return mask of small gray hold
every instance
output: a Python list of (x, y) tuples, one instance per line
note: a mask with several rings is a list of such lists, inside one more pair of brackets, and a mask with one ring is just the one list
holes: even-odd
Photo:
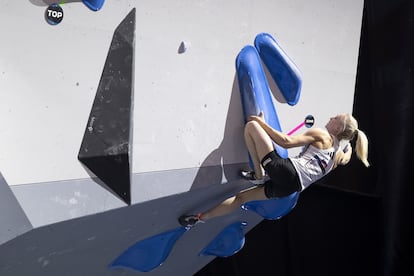
[(180, 43), (180, 45), (178, 49), (178, 53), (181, 54), (186, 52), (188, 48), (189, 44), (183, 41)]

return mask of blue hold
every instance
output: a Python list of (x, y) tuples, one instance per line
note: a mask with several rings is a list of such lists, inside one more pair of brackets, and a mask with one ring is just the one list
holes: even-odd
[(148, 238), (140, 241), (131, 246), (111, 263), (109, 267), (112, 268), (127, 268), (143, 272), (148, 272), (158, 267), (163, 263), (170, 253), (176, 242), (189, 228), (180, 227)]
[(295, 206), (298, 200), (300, 192), (295, 192), (285, 197), (275, 198), (264, 200), (250, 201), (242, 205), (242, 209), (247, 210), (253, 211), (264, 218), (264, 219), (273, 220), (279, 219), (284, 216), (288, 214)]
[(94, 11), (99, 11), (102, 7), (105, 1), (106, 0), (83, 0), (83, 3), (90, 9)]
[[(282, 131), (275, 107), (274, 107), (270, 89), (257, 51), (253, 46), (248, 45), (241, 50), (236, 59), (236, 68), (239, 87), (241, 95), (242, 106), (245, 120), (245, 122), (250, 115), (258, 115), (262, 111), (264, 112), (265, 120), (271, 127), (279, 131)], [(279, 155), (283, 158), (287, 158), (288, 154), (286, 149), (281, 147), (275, 143), (275, 147)]]
[(302, 84), (302, 79), (301, 74), (298, 68), (282, 49), (271, 35), (267, 33), (261, 33), (256, 36), (254, 44), (262, 60), (268, 69), (272, 77), (278, 86), (279, 89), (288, 104), (292, 106), (297, 104), (299, 100)]
[(236, 222), (226, 227), (201, 251), (199, 255), (203, 256), (207, 256), (228, 257), (233, 255), (239, 251), (243, 248), (245, 242), (245, 238), (243, 228), (248, 224), (245, 222)]

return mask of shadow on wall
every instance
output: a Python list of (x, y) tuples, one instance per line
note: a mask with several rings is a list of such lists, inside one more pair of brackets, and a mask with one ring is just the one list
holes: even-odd
[[(190, 190), (217, 184), (234, 181), (240, 179), (239, 173), (241, 169), (250, 169), (248, 159), (248, 152), (244, 142), (244, 121), (237, 75), (235, 73), (226, 121), (223, 139), (218, 148), (211, 152), (203, 162), (200, 167)], [(262, 64), (266, 75), (267, 80), (273, 96), (276, 101), (280, 103), (286, 103), (286, 102), (277, 85), (264, 64)], [(246, 161), (241, 163), (235, 163), (231, 164), (229, 158), (234, 151), (245, 151)], [(230, 139), (233, 137), (240, 137), (237, 141)], [(211, 165), (213, 164), (221, 164), (219, 165)]]
[[(55, 223), (28, 231), (0, 246), (0, 275), (36, 275), (51, 276), (58, 275), (62, 270), (68, 275), (133, 275), (137, 273), (122, 270), (114, 271), (108, 269), (108, 265), (129, 247), (139, 241), (157, 234), (179, 227), (177, 219), (181, 214), (195, 206), (197, 209), (204, 210), (216, 205), (225, 198), (237, 192), (244, 183), (237, 182), (226, 185), (218, 185), (153, 200), (92, 215)], [(181, 242), (177, 243), (165, 263), (156, 269), (152, 275), (170, 275), (172, 271), (178, 271), (176, 275), (191, 275), (209, 262), (209, 258), (201, 258), (197, 255), (201, 249), (205, 247), (223, 225), (233, 221), (234, 217), (225, 216), (212, 221), (192, 230), (181, 238)], [(188, 261), (184, 266), (183, 259)], [(235, 214), (240, 216), (240, 212)]]
[[(286, 100), (280, 91), (280, 90), (275, 81), (271, 75), (265, 64), (261, 61), (265, 74), (270, 90), (275, 100), (279, 103), (283, 104), (287, 104), (287, 102)], [(277, 105), (276, 107), (275, 106), (277, 112)]]
[[(232, 88), (225, 126), (223, 139), (218, 148), (212, 151), (203, 162), (200, 167), (190, 190), (240, 179), (238, 175), (239, 170), (243, 168), (244, 169), (248, 167), (247, 158), (247, 149), (244, 147), (240, 147), (240, 140), (244, 146), (243, 131), (243, 117), (239, 89), (236, 75), (235, 75)], [(246, 162), (243, 163), (229, 164), (229, 155), (230, 157), (234, 151), (244, 151), (246, 154)], [(231, 137), (241, 137), (236, 141), (232, 140)], [(237, 133), (231, 133), (235, 131)]]

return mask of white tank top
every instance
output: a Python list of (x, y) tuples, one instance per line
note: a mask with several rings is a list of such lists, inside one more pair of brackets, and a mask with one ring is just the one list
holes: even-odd
[(334, 136), (334, 145), (327, 149), (319, 149), (311, 145), (305, 146), (302, 151), (298, 156), (290, 158), (298, 174), (301, 184), (303, 190), (311, 184), (315, 182), (331, 171), (334, 165), (335, 154), (340, 145), (338, 141)]

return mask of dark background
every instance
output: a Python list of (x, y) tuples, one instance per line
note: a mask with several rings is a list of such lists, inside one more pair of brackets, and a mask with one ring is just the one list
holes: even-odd
[(414, 275), (414, 247), (409, 235), (414, 234), (413, 219), (413, 182), (409, 177), (410, 162), (409, 157), (414, 155), (410, 143), (413, 126), (413, 92), (414, 10), (414, 0), (365, 0), (364, 8), (353, 112), (359, 123), (359, 128), (367, 134), (369, 141), (369, 160), (372, 166), (367, 169), (354, 156), (348, 165), (337, 169), (329, 175), (303, 192), (297, 205), (290, 214), (277, 221), (263, 221), (246, 235), (246, 244), (240, 252), (228, 258), (217, 258), (197, 273), (196, 276), (217, 275), (272, 275), (285, 276), (298, 275)]

